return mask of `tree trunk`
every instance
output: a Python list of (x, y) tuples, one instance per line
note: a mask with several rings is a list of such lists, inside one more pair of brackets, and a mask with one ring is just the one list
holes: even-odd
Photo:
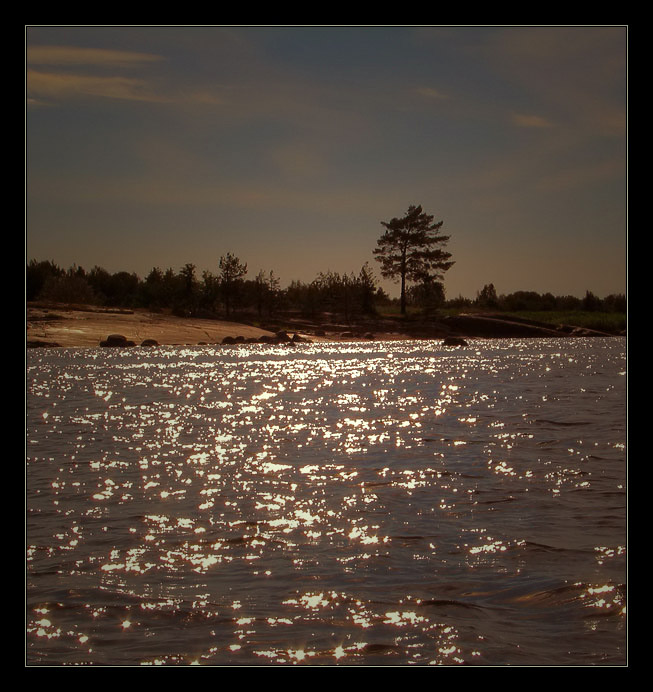
[(401, 275), (401, 298), (400, 296), (401, 315), (405, 317), (406, 311), (406, 288), (405, 284), (406, 276), (406, 258), (407, 248), (404, 246), (402, 250)]

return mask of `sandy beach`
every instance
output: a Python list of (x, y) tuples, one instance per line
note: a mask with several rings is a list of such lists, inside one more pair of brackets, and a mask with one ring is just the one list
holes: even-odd
[[(237, 322), (207, 319), (183, 318), (163, 313), (155, 313), (138, 310), (107, 309), (89, 306), (75, 306), (36, 304), (26, 307), (26, 340), (28, 346), (96, 347), (110, 335), (119, 334), (138, 345), (148, 339), (154, 340), (160, 345), (182, 345), (219, 344), (227, 337), (243, 337), (247, 339), (257, 339), (263, 336), (274, 336), (276, 332)], [(319, 336), (299, 328), (295, 330), (287, 330), (290, 336), (297, 334), (312, 341), (327, 341), (338, 340), (338, 334), (331, 337)]]
[(185, 319), (167, 314), (142, 311), (105, 310), (90, 308), (51, 307), (35, 306), (27, 309), (27, 345), (55, 345), (63, 347), (96, 347), (111, 334), (120, 334), (137, 344), (151, 338), (161, 345), (194, 345), (204, 343), (221, 343), (226, 336), (252, 338), (273, 334), (272, 332), (235, 322), (200, 319)]
[(199, 318), (182, 318), (164, 312), (156, 313), (135, 309), (114, 309), (91, 306), (35, 303), (26, 306), (26, 347), (50, 346), (55, 347), (98, 347), (111, 335), (121, 335), (131, 345), (140, 345), (148, 339), (159, 345), (188, 345), (221, 344), (226, 337), (258, 340), (262, 337), (273, 338), (282, 330), (289, 336), (312, 341), (392, 340), (457, 337), (472, 338), (497, 338), (589, 336), (615, 336), (604, 332), (566, 325), (555, 326), (521, 320), (509, 315), (462, 314), (437, 320), (416, 321), (399, 324), (397, 320), (380, 318), (353, 326), (322, 321), (315, 323), (287, 316), (283, 321), (255, 326), (251, 323)]

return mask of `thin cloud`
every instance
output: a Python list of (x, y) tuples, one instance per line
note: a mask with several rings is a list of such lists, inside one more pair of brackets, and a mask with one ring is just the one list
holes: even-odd
[(163, 102), (167, 100), (156, 94), (151, 90), (146, 81), (134, 78), (111, 76), (107, 77), (62, 73), (52, 73), (29, 70), (27, 77), (27, 84), (28, 98), (31, 103), (87, 96), (134, 101)]
[(519, 114), (516, 113), (512, 115), (512, 122), (519, 127), (528, 128), (549, 128), (553, 127), (553, 123), (543, 117), (535, 115)]
[(580, 129), (584, 134), (624, 136), (626, 105), (625, 87), (627, 51), (627, 30), (623, 27), (540, 27), (524, 28), (518, 27), (488, 33), (488, 40), (484, 47), (484, 55), (495, 71), (507, 82), (520, 89), (523, 95), (535, 97), (538, 103), (546, 104), (548, 112), (556, 112), (556, 121)]
[(319, 147), (312, 143), (300, 142), (295, 142), (274, 147), (270, 153), (269, 157), (280, 174), (285, 178), (305, 180), (314, 178), (323, 175), (328, 169), (323, 152), (319, 151)]
[(431, 87), (420, 87), (416, 89), (416, 93), (425, 98), (433, 100), (444, 100), (449, 98), (449, 96), (443, 93), (438, 90)]
[(60, 46), (34, 46), (27, 49), (27, 98), (30, 105), (48, 103), (74, 98), (95, 97), (133, 101), (163, 102), (169, 100), (159, 96), (144, 78), (125, 75), (125, 71), (160, 62), (164, 58), (152, 54), (129, 51), (121, 51)]
[(129, 67), (140, 64), (157, 62), (164, 59), (160, 56), (151, 54), (128, 51), (121, 51), (63, 46), (35, 46), (27, 48), (27, 65), (56, 65), (60, 66), (71, 65)]

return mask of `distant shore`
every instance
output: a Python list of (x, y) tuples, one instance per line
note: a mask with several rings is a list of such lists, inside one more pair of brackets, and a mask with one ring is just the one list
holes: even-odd
[(369, 319), (353, 325), (327, 321), (314, 322), (291, 317), (259, 324), (213, 319), (179, 317), (165, 313), (39, 302), (26, 304), (26, 347), (72, 347), (85, 348), (98, 347), (112, 335), (123, 337), (125, 345), (140, 345), (145, 342), (151, 345), (185, 345), (218, 344), (232, 340), (255, 342), (273, 341), (281, 333), (296, 341), (329, 342), (360, 340), (390, 340), (424, 338), (468, 337), (497, 338), (584, 336), (615, 336), (606, 333), (565, 325), (553, 326), (503, 315), (462, 314), (454, 317), (427, 320)]

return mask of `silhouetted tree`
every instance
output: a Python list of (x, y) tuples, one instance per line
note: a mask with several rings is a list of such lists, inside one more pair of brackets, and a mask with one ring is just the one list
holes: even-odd
[(162, 290), (164, 298), (164, 302), (165, 306), (170, 308), (174, 306), (176, 300), (180, 290), (179, 283), (180, 285), (180, 279), (178, 274), (174, 271), (172, 267), (168, 267), (163, 275)]
[(481, 291), (477, 294), (476, 303), (479, 307), (497, 308), (499, 304), (498, 297), (494, 285), (491, 283), (485, 285)]
[(590, 311), (596, 311), (600, 309), (600, 299), (588, 290), (582, 302), (582, 306), (583, 310)]
[(180, 275), (182, 279), (184, 288), (184, 293), (190, 296), (195, 292), (197, 281), (195, 275), (196, 266), (191, 263), (187, 263), (180, 271)]
[(374, 254), (381, 265), (381, 272), (384, 277), (401, 281), (401, 314), (406, 314), (406, 282), (442, 281), (444, 273), (455, 263), (451, 259), (451, 254), (440, 248), (448, 242), (449, 236), (439, 235), (443, 222), (433, 222), (434, 217), (423, 212), (422, 207), (410, 205), (405, 216), (380, 223), (387, 229), (378, 240)]
[(444, 305), (445, 301), (445, 292), (442, 282), (431, 280), (427, 280), (412, 286), (408, 289), (408, 300), (413, 304), (418, 306), (427, 313), (433, 311)]
[(165, 306), (166, 304), (164, 293), (164, 289), (163, 272), (159, 267), (154, 267), (139, 286), (139, 303), (148, 309), (157, 310)]
[(109, 294), (107, 297), (110, 305), (121, 306), (132, 306), (138, 291), (138, 287), (140, 283), (140, 278), (134, 273), (130, 273), (123, 270), (111, 275), (109, 286)]
[(94, 304), (96, 299), (92, 289), (85, 277), (75, 273), (69, 273), (62, 276), (56, 276), (52, 275), (47, 278), (44, 285), (41, 290), (40, 297), (45, 300), (49, 300), (54, 302), (84, 304)]
[(247, 264), (243, 264), (240, 260), (231, 253), (227, 253), (227, 255), (221, 257), (219, 262), (220, 274), (220, 288), (226, 315), (229, 316), (237, 299), (239, 286), (247, 272)]
[(627, 313), (627, 302), (625, 294), (612, 294), (603, 299), (603, 309), (607, 312), (618, 312)]
[(467, 308), (471, 307), (473, 303), (472, 300), (461, 295), (456, 298), (447, 300), (445, 305), (448, 307), (460, 309), (461, 308)]
[(174, 309), (175, 314), (182, 316), (192, 316), (196, 314), (199, 299), (198, 290), (198, 282), (195, 275), (196, 266), (191, 263), (186, 263), (179, 272), (178, 279), (178, 291), (175, 302)]
[(312, 284), (313, 288), (317, 295), (318, 299), (319, 310), (334, 313), (341, 313), (347, 322), (350, 317), (351, 287), (351, 279), (345, 275), (341, 276), (337, 273), (330, 270), (326, 272), (321, 272)]
[(303, 316), (313, 318), (322, 310), (321, 293), (319, 282), (315, 280), (308, 284), (298, 280), (292, 280), (289, 286), (285, 289), (284, 294), (285, 305), (292, 310), (298, 310)]
[(517, 291), (501, 297), (501, 304), (504, 309), (510, 311), (536, 311), (540, 309), (541, 301), (540, 295), (536, 292), (532, 291)]
[(220, 283), (219, 278), (206, 269), (202, 274), (202, 280), (200, 288), (200, 304), (203, 309), (212, 313), (216, 308), (218, 302), (219, 296)]
[(377, 290), (377, 282), (371, 269), (369, 263), (365, 262), (359, 273), (357, 280), (357, 286), (359, 309), (364, 314), (373, 314), (376, 312), (375, 301)]
[(28, 301), (38, 298), (45, 284), (46, 280), (50, 277), (59, 277), (63, 276), (65, 272), (52, 261), (42, 261), (30, 260), (26, 268), (26, 298)]
[(555, 309), (559, 310), (570, 311), (577, 310), (581, 308), (582, 303), (581, 299), (575, 296), (569, 295), (556, 297), (555, 304)]
[(541, 309), (549, 311), (551, 310), (555, 310), (556, 306), (556, 298), (552, 293), (548, 292), (541, 295)]
[(111, 274), (103, 268), (96, 265), (85, 277), (97, 297), (97, 301), (103, 304), (114, 306), (132, 306), (137, 302), (139, 294), (140, 280), (136, 274), (123, 271)]
[(88, 275), (88, 281), (92, 288), (100, 304), (106, 304), (109, 296), (111, 295), (111, 275), (107, 270), (97, 265), (95, 265), (90, 271)]
[(279, 302), (280, 290), (280, 280), (275, 276), (273, 270), (267, 274), (261, 269), (257, 275), (254, 283), (255, 293), (255, 298), (257, 313), (260, 319), (265, 313), (269, 318), (275, 311)]

